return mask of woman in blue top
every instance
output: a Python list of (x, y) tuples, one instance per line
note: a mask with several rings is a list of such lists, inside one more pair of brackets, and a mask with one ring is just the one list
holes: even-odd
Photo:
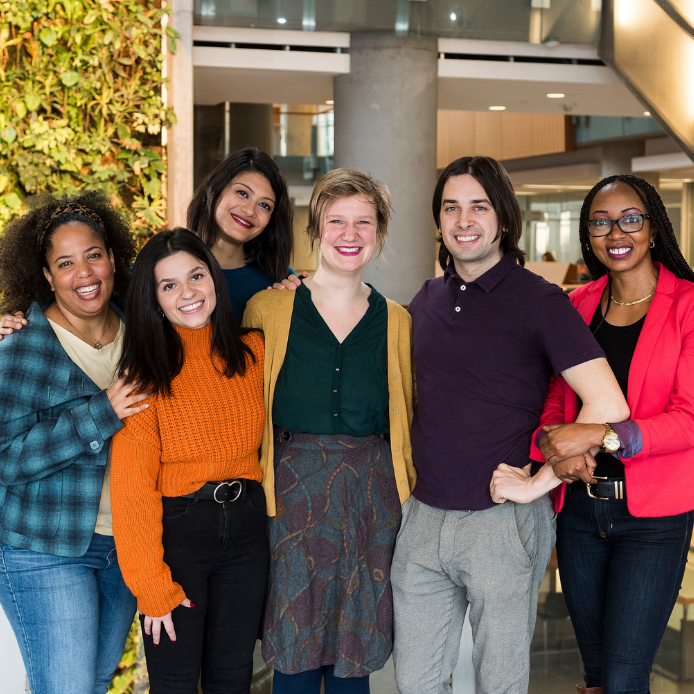
[(215, 168), (200, 185), (196, 191), (187, 211), (187, 226), (206, 243), (223, 270), (232, 304), (232, 311), (237, 323), (241, 323), (247, 301), (256, 293), (284, 279), (293, 272), (289, 266), (293, 245), (293, 211), (286, 184), (278, 166), (270, 156), (253, 147), (247, 147), (234, 152)]
[(0, 309), (27, 311), (27, 325), (15, 336), (0, 343), (0, 589), (0, 604), (16, 635), (33, 694), (105, 694), (121, 655), (135, 611), (135, 600), (123, 581), (117, 559), (111, 525), (109, 481), (110, 437), (122, 427), (122, 419), (142, 411), (147, 394), (132, 395), (133, 387), (114, 377), (123, 340), (122, 316), (111, 295), (124, 299), (135, 248), (126, 214), (113, 208), (104, 193), (89, 192), (70, 199), (48, 199), (9, 226), (0, 246)]

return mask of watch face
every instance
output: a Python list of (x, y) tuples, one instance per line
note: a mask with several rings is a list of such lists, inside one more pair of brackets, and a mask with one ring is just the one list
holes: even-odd
[(606, 434), (603, 440), (604, 447), (607, 451), (614, 452), (620, 449), (620, 443), (619, 436), (615, 433), (611, 432), (611, 433)]

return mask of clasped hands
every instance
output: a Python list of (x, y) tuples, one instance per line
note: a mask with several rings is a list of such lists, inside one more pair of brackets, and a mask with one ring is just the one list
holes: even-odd
[(492, 499), (495, 503), (503, 503), (508, 499), (521, 503), (528, 503), (558, 484), (557, 480), (568, 482), (580, 480), (586, 483), (595, 483), (593, 475), (597, 464), (593, 456), (599, 448), (606, 429), (601, 424), (551, 424), (543, 427), (545, 434), (538, 444), (548, 466), (534, 478), (531, 475), (531, 463), (522, 468), (501, 464), (493, 473), (490, 488)]
[(593, 476), (596, 466), (596, 462), (593, 456), (600, 448), (605, 432), (605, 427), (601, 424), (589, 424), (571, 423), (544, 425), (543, 430), (547, 433), (539, 440), (539, 447), (548, 465), (552, 467), (556, 477), (565, 482), (580, 480), (586, 483), (592, 483), (596, 481)]

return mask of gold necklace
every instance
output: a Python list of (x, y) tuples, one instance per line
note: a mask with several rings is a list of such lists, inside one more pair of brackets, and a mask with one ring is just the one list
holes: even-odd
[[(87, 342), (91, 342), (91, 338), (90, 338), (83, 332), (74, 326), (62, 311), (56, 301), (55, 303), (56, 307), (59, 311), (63, 317), (73, 329), (79, 333), (84, 337), (87, 338)], [(93, 345), (94, 349), (101, 350), (103, 346), (100, 341), (107, 329), (110, 322), (110, 314), (107, 314), (107, 319), (105, 327), (100, 336)]]
[(655, 290), (653, 292), (646, 296), (638, 300), (633, 301), (629, 302), (620, 302), (615, 299), (614, 295), (611, 296), (613, 302), (618, 305), (623, 306), (630, 306), (638, 304), (643, 302), (654, 296)]

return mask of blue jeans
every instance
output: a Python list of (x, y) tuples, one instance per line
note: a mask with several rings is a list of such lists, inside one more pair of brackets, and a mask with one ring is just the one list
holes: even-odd
[(340, 678), (333, 676), (333, 666), (325, 666), (320, 668), (290, 675), (275, 671), (273, 675), (273, 694), (320, 694), (321, 688), (321, 681), (325, 678), (325, 694), (369, 694), (369, 676)]
[(105, 694), (122, 655), (125, 643), (136, 609), (136, 602), (123, 580), (117, 560), (113, 537), (95, 534), (87, 551), (82, 557), (60, 557), (0, 544), (0, 603), (16, 635), (27, 673), (32, 694)]
[(694, 512), (664, 517), (634, 517), (629, 513), (626, 500), (599, 500), (588, 497), (584, 487), (569, 485), (564, 506), (558, 517), (557, 554), (562, 586), (584, 664), (586, 686), (591, 687), (603, 686), (604, 694), (648, 694), (650, 674), (654, 659), (681, 586), (691, 539)]

